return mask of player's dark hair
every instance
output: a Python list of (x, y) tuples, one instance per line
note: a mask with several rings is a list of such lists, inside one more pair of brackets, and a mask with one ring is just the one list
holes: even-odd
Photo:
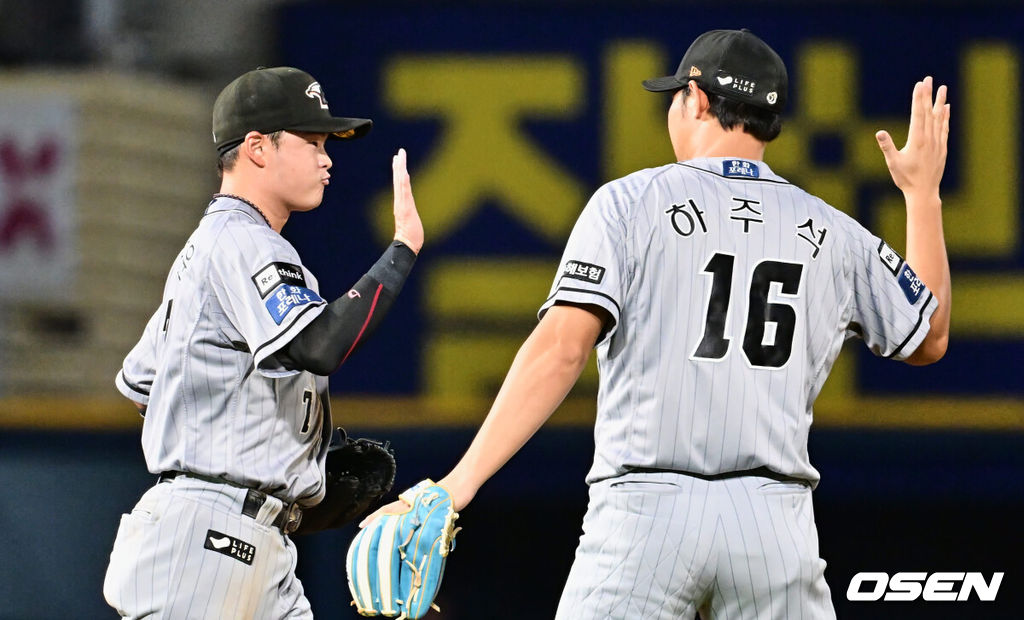
[[(717, 118), (722, 128), (728, 130), (741, 126), (744, 132), (763, 142), (770, 142), (780, 134), (782, 127), (781, 116), (777, 113), (746, 103), (724, 98), (716, 94), (704, 91), (708, 99), (711, 114)], [(684, 97), (690, 93), (684, 88)]]
[[(224, 173), (232, 170), (237, 162), (239, 154), (239, 145), (232, 148), (218, 157), (217, 166), (218, 177), (222, 178)], [(265, 135), (270, 139), (271, 144), (276, 148), (278, 147), (283, 130), (279, 130)]]

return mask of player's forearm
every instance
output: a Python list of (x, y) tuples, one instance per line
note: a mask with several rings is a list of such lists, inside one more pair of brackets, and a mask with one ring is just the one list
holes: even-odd
[(593, 341), (582, 346), (557, 339), (552, 341), (550, 333), (538, 326), (517, 355), (486, 419), (465, 455), (441, 484), (452, 492), (457, 510), (461, 510), (475, 495), (480, 486), (498, 471), (536, 432), (553, 413), (575, 383), (586, 364)]
[(907, 237), (906, 241), (907, 261), (918, 276), (936, 298), (938, 306), (931, 318), (929, 332), (919, 348), (907, 361), (913, 364), (930, 363), (938, 360), (945, 352), (948, 340), (951, 310), (951, 278), (943, 232), (941, 204), (938, 194), (918, 195), (907, 193), (905, 197), (907, 205)]
[(400, 291), (415, 262), (416, 255), (407, 247), (397, 242), (392, 244), (364, 277), (345, 295), (331, 302), (320, 315), (289, 342), (279, 355), (286, 366), (324, 375), (334, 372), (375, 331)]

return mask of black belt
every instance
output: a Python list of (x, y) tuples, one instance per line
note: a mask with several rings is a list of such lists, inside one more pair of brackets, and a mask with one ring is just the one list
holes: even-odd
[[(183, 476), (217, 484), (222, 484), (247, 490), (247, 493), (241, 511), (242, 515), (255, 519), (263, 505), (267, 502), (268, 495), (264, 492), (243, 486), (236, 483), (219, 478), (188, 472), (170, 471), (161, 473), (158, 478), (158, 483), (166, 482), (178, 477)], [(289, 503), (281, 500), (284, 505), (275, 518), (272, 525), (276, 527), (284, 534), (290, 534), (298, 528), (302, 518), (302, 508), (294, 502)]]
[(811, 486), (809, 480), (777, 473), (764, 466), (752, 469), (724, 472), (716, 474), (706, 474), (672, 469), (637, 467), (627, 467), (628, 473), (673, 473), (698, 478), (703, 480), (712, 481), (751, 476), (768, 478), (780, 482), (798, 483)]

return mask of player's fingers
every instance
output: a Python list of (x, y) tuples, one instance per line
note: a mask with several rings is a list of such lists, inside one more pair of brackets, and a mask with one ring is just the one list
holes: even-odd
[(397, 152), (393, 159), (393, 168), (396, 178), (401, 176), (407, 173), (407, 154), (404, 148), (400, 148)]
[(947, 87), (944, 85), (940, 85), (936, 92), (934, 104), (931, 110), (931, 115), (933, 127), (933, 135), (941, 140), (942, 134), (942, 127), (947, 94)]
[(401, 514), (407, 512), (412, 506), (401, 500), (395, 500), (397, 501), (380, 508), (364, 519), (359, 524), (359, 528), (363, 528), (370, 524), (376, 519), (384, 515)]
[(927, 104), (926, 108), (930, 108), (932, 103), (933, 87), (933, 78), (930, 76), (926, 76), (922, 81), (922, 91), (920, 95), (921, 101)]
[(884, 130), (880, 130), (875, 133), (876, 140), (887, 162), (889, 162), (890, 158), (895, 154), (897, 150), (889, 133)]
[(382, 510), (378, 510), (369, 516), (365, 518), (359, 523), (358, 527), (361, 529), (365, 528), (367, 526), (380, 516)]
[(942, 151), (945, 156), (946, 152), (949, 132), (950, 116), (951, 113), (950, 104), (946, 103), (943, 108), (941, 134), (941, 139)]
[(935, 101), (933, 107), (933, 113), (940, 114), (946, 102), (948, 90), (946, 85), (942, 84), (937, 88), (935, 96)]
[(935, 127), (933, 122), (933, 78), (927, 75), (922, 82), (922, 88), (919, 97), (919, 103), (922, 123), (921, 128), (924, 138), (930, 141), (931, 137), (934, 133)]
[(932, 118), (935, 125), (935, 134), (938, 139), (943, 139), (942, 128), (942, 124), (945, 119), (946, 113), (946, 100), (947, 92), (946, 85), (944, 84), (935, 92), (935, 105), (932, 109)]
[(407, 203), (411, 198), (411, 183), (407, 168), (407, 154), (404, 148), (400, 148), (397, 153), (393, 158), (393, 178), (394, 194), (396, 206)]
[(363, 528), (370, 524), (379, 517), (384, 514), (386, 507), (381, 507), (373, 513), (367, 517), (362, 520), (359, 524), (359, 528)]
[(403, 158), (403, 173), (402, 183), (403, 195), (410, 201), (412, 200), (411, 179), (408, 169), (406, 152), (402, 148)]
[(398, 152), (393, 157), (392, 165), (393, 171), (393, 182), (396, 193), (399, 189), (401, 180), (406, 173), (405, 150), (400, 148)]
[(915, 137), (919, 135), (923, 129), (925, 123), (924, 116), (924, 111), (928, 106), (922, 106), (922, 96), (924, 92), (924, 85), (923, 81), (919, 81), (915, 85), (912, 96), (912, 101), (910, 122), (907, 140), (908, 144), (913, 142)]

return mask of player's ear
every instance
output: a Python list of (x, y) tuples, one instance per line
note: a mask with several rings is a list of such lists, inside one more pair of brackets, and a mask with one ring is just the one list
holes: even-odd
[(245, 137), (239, 147), (240, 151), (240, 156), (245, 157), (255, 165), (261, 168), (267, 165), (265, 150), (271, 145), (268, 136), (256, 131), (250, 131)]
[(710, 111), (710, 103), (706, 93), (699, 87), (695, 81), (691, 80), (688, 82), (689, 92), (688, 102), (692, 107), (698, 119), (704, 116)]

